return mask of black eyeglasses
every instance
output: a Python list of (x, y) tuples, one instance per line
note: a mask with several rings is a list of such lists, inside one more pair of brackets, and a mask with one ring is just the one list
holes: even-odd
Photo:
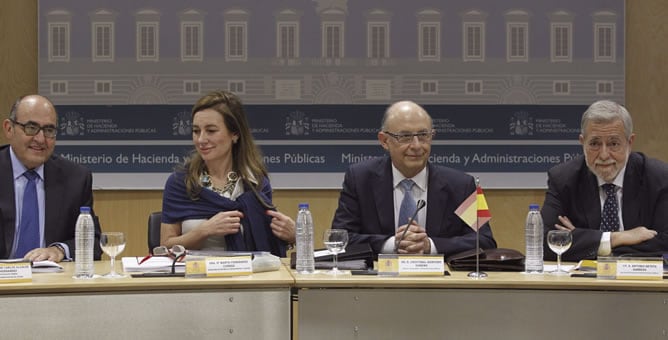
[(433, 131), (424, 131), (415, 133), (395, 134), (388, 131), (384, 131), (382, 132), (394, 138), (398, 143), (403, 144), (408, 144), (412, 142), (415, 136), (417, 137), (419, 142), (424, 143), (431, 141), (435, 133), (434, 129)]
[(55, 138), (57, 134), (57, 129), (55, 126), (51, 125), (40, 126), (39, 124), (32, 122), (25, 123), (21, 123), (13, 119), (9, 119), (14, 124), (19, 125), (27, 136), (34, 136), (38, 134), (40, 130), (41, 130), (46, 138)]

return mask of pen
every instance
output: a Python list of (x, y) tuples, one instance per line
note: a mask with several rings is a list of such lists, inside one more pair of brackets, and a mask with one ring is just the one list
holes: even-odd
[(146, 256), (140, 261), (137, 263), (140, 265), (152, 257), (152, 255), (150, 254)]

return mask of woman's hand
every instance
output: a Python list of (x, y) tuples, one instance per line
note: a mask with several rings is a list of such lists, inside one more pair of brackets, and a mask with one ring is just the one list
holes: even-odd
[(272, 217), (270, 226), (274, 235), (280, 239), (285, 241), (290, 244), (294, 244), (296, 239), (295, 222), (291, 218), (284, 214), (277, 211), (267, 210), (266, 214)]
[(243, 213), (237, 210), (229, 211), (220, 212), (213, 216), (208, 220), (201, 224), (201, 228), (204, 228), (209, 236), (220, 235), (226, 235), (238, 233), (242, 224), (240, 222), (243, 217)]

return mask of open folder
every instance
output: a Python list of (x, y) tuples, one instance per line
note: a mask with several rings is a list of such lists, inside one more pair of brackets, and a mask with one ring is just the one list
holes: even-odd
[[(346, 270), (363, 270), (369, 268), (373, 268), (373, 252), (369, 244), (366, 243), (362, 244), (349, 244), (346, 248), (345, 252), (338, 254), (338, 258), (337, 265), (339, 269)], [(317, 249), (314, 251), (315, 269), (331, 269), (333, 266), (333, 255), (325, 249)], [(290, 262), (292, 270), (296, 268), (296, 252), (292, 252)]]

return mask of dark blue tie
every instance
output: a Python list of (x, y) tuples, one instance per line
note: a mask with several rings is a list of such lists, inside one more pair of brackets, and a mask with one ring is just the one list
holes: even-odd
[[(412, 193), (412, 189), (415, 184), (413, 180), (409, 179), (403, 179), (399, 184), (402, 188), (404, 192), (404, 196), (400, 206), (398, 223), (398, 227), (408, 223), (409, 219), (412, 217), (416, 210), (416, 203), (413, 197)], [(417, 223), (417, 216), (415, 219)]]
[(601, 230), (605, 232), (619, 231), (619, 217), (618, 212), (619, 212), (617, 196), (615, 191), (616, 185), (607, 183), (602, 186), (605, 191), (606, 195), (606, 199), (605, 200), (601, 218)]
[(23, 175), (28, 179), (24, 192), (22, 210), (19, 228), (18, 242), (16, 252), (14, 258), (20, 258), (24, 257), (26, 253), (33, 249), (40, 247), (39, 216), (39, 209), (37, 197), (36, 180), (40, 177), (32, 170), (28, 170)]

